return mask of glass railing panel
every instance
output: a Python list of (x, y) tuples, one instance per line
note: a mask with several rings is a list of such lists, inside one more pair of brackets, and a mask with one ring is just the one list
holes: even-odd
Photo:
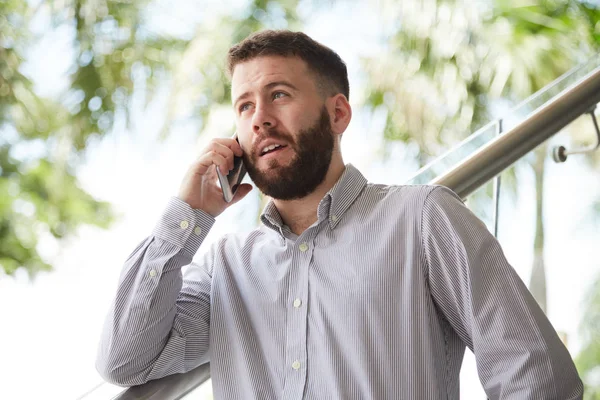
[(475, 152), (480, 148), (497, 136), (497, 124), (493, 122), (483, 127), (431, 162), (419, 170), (413, 177), (408, 180), (407, 184), (427, 184), (438, 176), (445, 172), (450, 168), (456, 165)]
[(525, 120), (534, 111), (545, 104), (566, 89), (578, 82), (600, 65), (600, 55), (595, 55), (586, 62), (573, 69), (508, 111), (501, 117), (501, 121), (494, 121), (486, 125), (419, 170), (407, 183), (412, 184), (425, 184), (457, 165), (497, 136), (498, 132), (506, 132)]
[(465, 199), (465, 204), (478, 218), (484, 222), (489, 231), (493, 234), (494, 232), (494, 184), (493, 180), (488, 182)]
[(528, 98), (523, 101), (511, 110), (503, 119), (503, 131), (509, 130), (521, 122), (531, 113), (543, 105), (564, 90), (573, 85), (590, 73), (600, 65), (600, 54), (596, 54), (578, 66), (574, 68)]

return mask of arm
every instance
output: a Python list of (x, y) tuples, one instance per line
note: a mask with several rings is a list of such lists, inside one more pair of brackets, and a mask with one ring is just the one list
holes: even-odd
[(103, 378), (110, 382), (125, 386), (137, 385), (169, 374), (185, 372), (208, 361), (208, 342), (210, 311), (210, 296), (212, 265), (210, 256), (205, 257), (204, 266), (192, 264), (186, 272), (186, 280), (182, 279), (181, 267), (189, 264), (214, 222), (214, 218), (202, 211), (193, 209), (186, 202), (174, 197), (170, 201), (166, 210), (154, 230), (153, 234), (142, 242), (127, 259), (121, 276), (115, 300), (104, 325), (96, 366)]
[(231, 203), (224, 202), (222, 190), (217, 186), (216, 165), (224, 171), (232, 170), (234, 155), (241, 156), (243, 152), (238, 141), (230, 139), (213, 139), (187, 171), (180, 188), (178, 197), (172, 199), (152, 235), (142, 242), (127, 259), (120, 280), (116, 297), (105, 323), (96, 364), (98, 371), (108, 381), (126, 386), (136, 385), (171, 374), (184, 372), (208, 361), (211, 280), (213, 256), (207, 254), (201, 266), (193, 264), (187, 269), (184, 280), (180, 268), (189, 264), (214, 222), (214, 218), (248, 194), (253, 186), (241, 183)]
[(438, 308), (464, 342), (475, 354), (480, 379), (488, 397), (492, 399), (581, 399), (583, 392), (583, 386), (568, 352), (548, 320), (514, 270), (508, 263), (497, 240), (488, 232), (484, 224), (466, 208), (460, 199), (447, 188), (437, 187), (429, 195), (425, 202), (422, 220), (423, 245), (428, 268), (431, 293)]

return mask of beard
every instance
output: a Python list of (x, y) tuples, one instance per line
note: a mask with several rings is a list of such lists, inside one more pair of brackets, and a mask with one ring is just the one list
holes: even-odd
[(264, 138), (276, 138), (286, 142), (288, 147), (295, 153), (288, 165), (281, 165), (277, 159), (270, 160), (265, 171), (255, 167), (260, 149), (255, 149), (249, 154), (245, 152), (243, 156), (244, 163), (250, 177), (259, 190), (266, 195), (279, 200), (291, 200), (303, 198), (313, 192), (325, 179), (332, 157), (334, 145), (334, 140), (329, 115), (324, 106), (319, 117), (312, 126), (299, 132), (295, 141), (290, 137), (275, 130), (265, 131)]

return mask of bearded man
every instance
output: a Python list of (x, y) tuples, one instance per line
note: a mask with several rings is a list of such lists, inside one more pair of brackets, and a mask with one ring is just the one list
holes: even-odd
[[(238, 139), (214, 139), (202, 152), (183, 179), (178, 196), (171, 199), (152, 234), (137, 246), (125, 263), (116, 298), (106, 321), (96, 366), (106, 380), (128, 387), (171, 374), (185, 372), (210, 361), (215, 399), (459, 399), (459, 369), (467, 346), (474, 352), (482, 385), (491, 399), (581, 399), (583, 388), (570, 356), (548, 320), (504, 256), (497, 241), (451, 190), (440, 186), (387, 186), (369, 183), (355, 167), (343, 161), (339, 143), (352, 118), (346, 65), (336, 53), (300, 32), (266, 31), (254, 34), (229, 50), (228, 63)], [(216, 167), (225, 172), (233, 169), (234, 156), (241, 156), (253, 182), (260, 191), (271, 198), (261, 216), (261, 225), (248, 234), (228, 234), (215, 243), (198, 262), (191, 261), (219, 214), (249, 193), (251, 184), (240, 184), (232, 202), (225, 202), (216, 178)]]

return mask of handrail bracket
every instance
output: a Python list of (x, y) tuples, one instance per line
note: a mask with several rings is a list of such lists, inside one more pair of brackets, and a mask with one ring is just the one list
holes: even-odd
[(596, 150), (600, 147), (600, 130), (596, 115), (594, 113), (596, 106), (594, 106), (591, 110), (587, 112), (591, 116), (593, 124), (595, 128), (596, 134), (596, 143), (593, 145), (581, 148), (568, 151), (564, 146), (558, 146), (553, 149), (553, 158), (556, 163), (562, 163), (566, 161), (569, 155), (590, 153)]

